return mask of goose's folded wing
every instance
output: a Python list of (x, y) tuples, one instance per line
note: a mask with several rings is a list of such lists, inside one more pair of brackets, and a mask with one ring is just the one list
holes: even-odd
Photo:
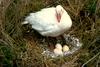
[(42, 10), (38, 12), (34, 13), (30, 13), (30, 14), (26, 19), (32, 26), (32, 28), (38, 31), (44, 31), (52, 29), (54, 29), (53, 25), (54, 26), (56, 24), (55, 13), (54, 9), (50, 9), (49, 11), (45, 10)]

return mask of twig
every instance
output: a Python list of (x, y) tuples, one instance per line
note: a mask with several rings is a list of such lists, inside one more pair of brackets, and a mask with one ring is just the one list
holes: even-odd
[(98, 53), (93, 57), (90, 59), (85, 63), (80, 67), (83, 67), (95, 58), (100, 54), (100, 52)]
[(99, 58), (96, 64), (96, 67), (99, 67), (100, 57), (99, 55)]
[(8, 43), (1, 39), (0, 40), (0, 44), (2, 42), (7, 45), (8, 45)]
[(67, 0), (68, 3), (72, 10), (75, 11), (74, 7), (72, 5), (69, 0)]

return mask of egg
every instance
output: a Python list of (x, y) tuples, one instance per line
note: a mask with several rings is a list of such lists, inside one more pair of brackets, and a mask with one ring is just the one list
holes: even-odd
[(54, 53), (57, 55), (63, 55), (62, 49), (62, 45), (59, 43), (58, 42), (55, 46)]
[(62, 50), (55, 48), (54, 51), (55, 54), (58, 55), (62, 56), (63, 54)]
[(60, 49), (58, 50), (62, 50), (62, 45), (59, 43), (58, 42), (55, 46), (55, 48)]
[(66, 45), (64, 45), (62, 49), (63, 51), (64, 52), (69, 51), (69, 47)]

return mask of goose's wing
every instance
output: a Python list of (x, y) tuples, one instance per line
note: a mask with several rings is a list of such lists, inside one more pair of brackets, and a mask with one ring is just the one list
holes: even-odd
[(29, 22), (32, 26), (32, 28), (33, 28), (38, 31), (45, 31), (49, 30), (54, 29), (54, 26), (56, 23), (57, 22), (55, 18), (55, 8), (45, 8), (47, 9), (42, 9), (41, 11), (34, 13), (29, 13), (31, 14), (27, 17), (26, 18), (25, 20)]

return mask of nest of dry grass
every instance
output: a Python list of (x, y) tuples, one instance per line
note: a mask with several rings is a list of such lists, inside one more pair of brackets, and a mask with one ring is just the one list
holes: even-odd
[[(88, 67), (99, 67), (100, 63), (100, 1), (98, 0), (58, 0), (36, 0), (1, 0), (0, 3), (0, 66), (3, 67), (14, 67), (12, 66), (21, 67), (79, 67), (83, 66), (84, 67), (85, 65)], [(73, 55), (67, 57), (54, 59), (50, 58), (47, 58), (41, 55), (42, 49), (43, 48), (39, 45), (46, 45), (49, 43), (47, 42), (42, 42), (43, 37), (40, 35), (36, 33), (28, 26), (22, 26), (21, 23), (27, 15), (31, 12), (35, 12), (43, 8), (58, 5), (56, 4), (61, 4), (69, 14), (71, 17), (73, 21), (73, 25), (71, 29), (65, 33), (69, 33), (72, 35), (77, 37), (83, 42), (83, 46), (78, 52)], [(55, 40), (51, 40), (48, 42), (54, 44), (55, 42)]]

